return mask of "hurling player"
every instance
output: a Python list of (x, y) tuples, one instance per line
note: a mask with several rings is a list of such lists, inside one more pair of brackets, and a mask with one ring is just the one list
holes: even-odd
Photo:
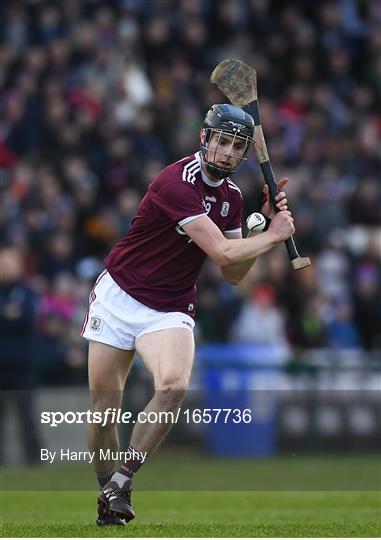
[[(120, 407), (124, 385), (136, 350), (153, 378), (155, 392), (144, 412), (177, 411), (185, 395), (191, 372), (194, 354), (193, 328), (196, 309), (196, 282), (205, 258), (209, 256), (220, 267), (226, 280), (237, 285), (247, 273), (258, 257), (294, 234), (293, 218), (288, 210), (286, 195), (282, 190), (277, 197), (277, 214), (271, 206), (266, 185), (261, 212), (271, 221), (267, 230), (261, 234), (243, 239), (241, 231), (242, 197), (240, 189), (230, 178), (245, 160), (254, 142), (254, 122), (251, 116), (237, 107), (225, 103), (211, 106), (206, 116), (200, 135), (200, 151), (166, 167), (152, 182), (138, 209), (128, 234), (115, 245), (105, 260), (105, 269), (98, 278), (91, 293), (89, 309), (85, 318), (82, 335), (89, 341), (89, 382), (93, 411), (104, 412), (107, 408)], [(171, 423), (135, 423), (129, 447), (131, 457), (116, 471), (114, 461), (95, 459), (93, 463), (101, 490), (98, 499), (98, 525), (123, 524), (135, 517), (131, 499), (131, 485), (133, 476), (143, 463), (142, 453), (152, 454), (171, 427)], [(89, 424), (89, 446), (99, 457), (100, 449), (119, 450), (116, 425), (110, 422), (105, 426)], [(277, 184), (281, 189), (288, 180), (284, 179)]]

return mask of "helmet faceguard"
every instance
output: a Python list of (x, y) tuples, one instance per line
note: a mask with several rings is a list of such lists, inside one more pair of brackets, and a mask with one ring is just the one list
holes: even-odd
[[(207, 170), (214, 178), (221, 179), (229, 176), (237, 171), (243, 162), (247, 160), (247, 155), (254, 143), (254, 122), (252, 117), (247, 113), (238, 107), (228, 104), (218, 104), (212, 106), (205, 118), (203, 126), (205, 133), (205, 138), (200, 144), (201, 154)], [(220, 155), (226, 162), (231, 158), (237, 159), (233, 154), (234, 145), (238, 139), (245, 144), (242, 155), (238, 158), (238, 164), (233, 168), (227, 168), (217, 165)], [(225, 149), (220, 148), (220, 139), (223, 134), (227, 134), (231, 140), (231, 144), (229, 154), (227, 154)], [(212, 155), (207, 158), (209, 147), (209, 143), (214, 135), (216, 135), (216, 145)]]

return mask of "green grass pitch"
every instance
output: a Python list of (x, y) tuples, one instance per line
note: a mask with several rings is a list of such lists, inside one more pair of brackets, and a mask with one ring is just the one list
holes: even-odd
[[(137, 515), (136, 519), (125, 527), (96, 527), (96, 490), (90, 490), (94, 482), (87, 466), (30, 469), (3, 469), (0, 504), (0, 536), (9, 537), (381, 537), (381, 492), (375, 488), (379, 485), (379, 461), (374, 457), (348, 461), (338, 458), (311, 458), (300, 461), (300, 470), (291, 468), (292, 463), (288, 459), (235, 461), (203, 459), (196, 464), (191, 459), (176, 466), (177, 460), (165, 461), (158, 459), (151, 469), (142, 470), (141, 481), (136, 483), (133, 500)], [(222, 488), (223, 483), (213, 489), (194, 490), (191, 480), (204, 478), (207, 488), (213, 484), (207, 473), (219, 478), (232, 469), (237, 477), (240, 467), (259, 481), (254, 491), (246, 485), (241, 489), (227, 490)], [(325, 484), (336, 470), (337, 477), (332, 485), (324, 490), (314, 481), (302, 482), (308, 470), (313, 470)], [(284, 474), (282, 482), (290, 481), (285, 473), (291, 469), (292, 477), (300, 473), (300, 477), (289, 490), (274, 481)], [(361, 475), (363, 486), (344, 482), (344, 471), (350, 469), (348, 481)], [(180, 483), (165, 479), (170, 468), (175, 479), (181, 478), (186, 489), (179, 489)], [(147, 488), (150, 482), (156, 485), (160, 479), (167, 491)], [(69, 490), (67, 486), (75, 480), (78, 487), (85, 487), (83, 491)], [(59, 486), (61, 490), (53, 490), (61, 477), (69, 482)], [(20, 479), (29, 486), (29, 490), (18, 490)], [(44, 489), (34, 489), (37, 477)], [(372, 484), (367, 476), (372, 471), (376, 481)], [(270, 490), (263, 487), (266, 476), (269, 482)], [(362, 464), (363, 468), (353, 466), (357, 462)], [(295, 490), (299, 484), (305, 490)]]

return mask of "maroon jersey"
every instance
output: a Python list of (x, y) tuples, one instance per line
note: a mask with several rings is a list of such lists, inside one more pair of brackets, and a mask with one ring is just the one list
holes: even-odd
[(158, 311), (178, 311), (194, 316), (196, 301), (196, 281), (206, 255), (187, 235), (181, 227), (197, 216), (208, 215), (222, 232), (235, 232), (241, 230), (242, 208), (242, 197), (239, 189), (229, 178), (213, 183), (201, 172), (200, 155), (197, 153), (168, 166), (152, 182), (138, 209), (128, 234), (115, 245), (105, 260), (106, 267), (115, 282), (124, 290), (141, 303)]

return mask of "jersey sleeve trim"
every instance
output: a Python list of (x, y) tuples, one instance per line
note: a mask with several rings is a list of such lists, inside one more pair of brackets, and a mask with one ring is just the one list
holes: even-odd
[(242, 232), (242, 228), (240, 227), (238, 228), (226, 230), (224, 230), (224, 233), (231, 234), (238, 233)]
[(190, 222), (200, 217), (207, 215), (206, 213), (201, 213), (203, 214), (193, 215), (195, 216), (190, 216), (178, 222), (179, 225), (181, 226), (185, 225)]

